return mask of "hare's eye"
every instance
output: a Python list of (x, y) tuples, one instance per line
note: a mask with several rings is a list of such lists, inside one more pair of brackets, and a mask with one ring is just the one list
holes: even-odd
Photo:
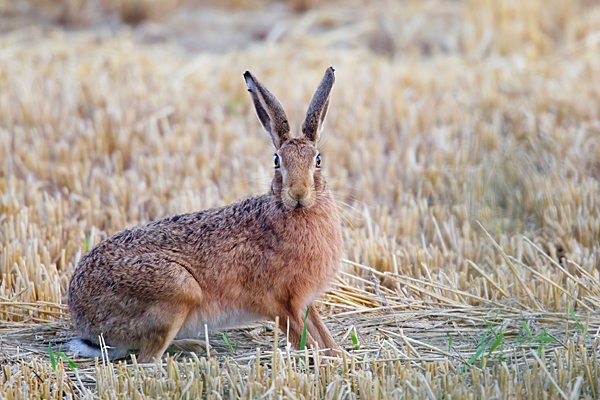
[(276, 169), (280, 167), (280, 159), (278, 155), (276, 154), (274, 158), (274, 166)]
[(317, 168), (320, 168), (321, 166), (321, 156), (319, 155), (318, 154), (315, 160), (315, 164)]

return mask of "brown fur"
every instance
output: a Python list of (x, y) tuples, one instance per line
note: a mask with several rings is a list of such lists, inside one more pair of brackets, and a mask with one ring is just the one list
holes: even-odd
[[(316, 127), (309, 137), (291, 139), (286, 117), (277, 99), (250, 74), (246, 72), (245, 77), (262, 125), (271, 135), (281, 161), (281, 167), (276, 169), (269, 193), (219, 208), (174, 216), (120, 232), (100, 243), (82, 258), (70, 283), (68, 302), (75, 328), (83, 341), (97, 343), (99, 335), (122, 356), (123, 350), (140, 349), (139, 362), (149, 362), (160, 357), (173, 339), (202, 337), (204, 324), (216, 328), (262, 318), (274, 319), (279, 316), (284, 333), (289, 323), (289, 340), (295, 347), (299, 346), (305, 310), (310, 307), (307, 344), (337, 350), (337, 346), (313, 304), (314, 299), (326, 290), (337, 271), (343, 248), (341, 225), (336, 205), (315, 162), (318, 133)], [(322, 106), (327, 104), (333, 80), (333, 69), (329, 69), (313, 99), (318, 98)], [(309, 117), (322, 123), (325, 110), (310, 103), (317, 114)]]

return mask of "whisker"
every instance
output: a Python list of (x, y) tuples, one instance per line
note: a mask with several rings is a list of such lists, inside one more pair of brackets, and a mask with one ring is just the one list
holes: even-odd
[[(347, 210), (341, 206), (352, 208), (350, 209), (352, 209), (357, 212), (359, 211), (353, 207), (349, 206), (349, 205), (334, 198), (333, 197), (333, 200), (336, 206), (340, 212), (339, 214), (341, 218), (345, 220), (345, 222), (349, 225), (354, 229), (357, 226), (343, 213)], [(317, 194), (316, 198), (317, 200), (322, 199), (331, 200), (332, 198), (329, 196), (322, 194)]]
[[(369, 204), (357, 199), (356, 197), (352, 196), (347, 196), (348, 200), (350, 200), (355, 203), (357, 203), (362, 206), (369, 209), (373, 209), (373, 206), (369, 205)], [(335, 191), (333, 191), (334, 197), (336, 200), (337, 201), (341, 201), (340, 198), (344, 196), (338, 196)]]
[(360, 214), (361, 216), (363, 213), (361, 211), (349, 204), (340, 200), (335, 200), (341, 204), (346, 206), (356, 212)]

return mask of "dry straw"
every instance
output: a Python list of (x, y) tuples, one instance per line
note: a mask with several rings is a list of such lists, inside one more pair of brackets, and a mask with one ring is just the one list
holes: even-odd
[[(339, 9), (333, 5), (299, 1), (296, 8), (313, 7), (305, 14), (292, 14), (262, 41), (243, 50), (191, 55), (172, 43), (154, 44), (139, 40), (135, 29), (119, 28), (115, 33), (30, 26), (0, 35), (0, 398), (275, 398), (599, 398), (600, 286), (598, 269), (600, 149), (599, 43), (600, 9), (583, 1), (489, 1), (479, 2), (384, 2)], [(279, 97), (297, 128), (315, 85), (328, 65), (336, 66), (337, 80), (322, 146), (323, 164), (343, 215), (347, 249), (338, 279), (318, 302), (336, 339), (349, 353), (335, 360), (311, 350), (292, 351), (271, 322), (209, 335), (210, 357), (199, 344), (195, 353), (174, 349), (160, 366), (73, 359), (77, 370), (62, 355), (60, 345), (72, 335), (65, 300), (68, 281), (82, 253), (115, 231), (168, 215), (226, 204), (269, 188), (271, 149), (267, 136), (259, 129), (241, 74), (249, 68)], [(235, 11), (230, 18), (247, 18), (246, 11)]]

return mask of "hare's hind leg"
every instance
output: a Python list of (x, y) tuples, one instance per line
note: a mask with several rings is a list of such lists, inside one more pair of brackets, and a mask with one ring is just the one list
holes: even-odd
[(307, 329), (318, 343), (320, 348), (326, 348), (331, 349), (325, 353), (330, 356), (340, 355), (335, 351), (339, 351), (339, 347), (334, 340), (329, 330), (322, 320), (314, 304), (309, 305), (309, 313), (307, 321)]
[(158, 361), (174, 339), (184, 322), (191, 308), (187, 306), (174, 307), (172, 304), (156, 304), (150, 312), (153, 318), (156, 322), (148, 331), (146, 335), (140, 343), (138, 361), (141, 363), (148, 363)]
[[(195, 279), (184, 279), (188, 273), (179, 266), (174, 271), (170, 284), (163, 287), (164, 297), (156, 300), (144, 313), (143, 323), (138, 326), (139, 347), (139, 363), (158, 361), (174, 339), (184, 323), (190, 311), (202, 301), (201, 291)], [(176, 279), (178, 274), (180, 279)]]

